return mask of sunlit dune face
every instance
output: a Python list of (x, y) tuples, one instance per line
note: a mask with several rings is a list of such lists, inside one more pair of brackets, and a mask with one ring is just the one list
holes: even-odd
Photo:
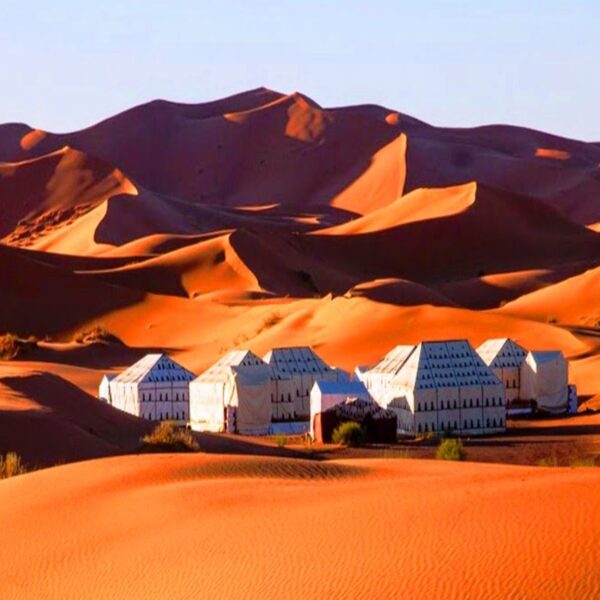
[(398, 125), (400, 121), (400, 117), (399, 113), (395, 112), (393, 112), (388, 114), (385, 118), (386, 123), (390, 125)]
[(308, 143), (318, 140), (322, 135), (329, 119), (326, 115), (324, 111), (310, 105), (303, 98), (299, 97), (287, 110), (288, 120), (285, 131), (285, 134), (289, 137)]
[(23, 150), (30, 150), (43, 140), (47, 136), (47, 132), (37, 129), (36, 129), (23, 136), (20, 142), (20, 145)]
[(271, 204), (258, 205), (244, 206), (240, 206), (234, 207), (238, 210), (249, 212), (264, 212), (272, 210), (280, 206), (278, 203), (273, 203)]
[(572, 157), (569, 152), (557, 149), (545, 148), (537, 148), (535, 155), (536, 157), (552, 159), (559, 160), (567, 160)]

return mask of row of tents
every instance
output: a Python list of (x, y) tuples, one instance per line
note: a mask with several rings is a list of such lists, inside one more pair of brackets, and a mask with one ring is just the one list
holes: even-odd
[(568, 365), (561, 352), (529, 352), (510, 339), (485, 341), (476, 351), (467, 340), (424, 342), (410, 346), (397, 346), (372, 367), (358, 367), (352, 375), (327, 364), (309, 347), (275, 348), (261, 358), (248, 350), (230, 351), (198, 377), (166, 355), (150, 354), (116, 376), (105, 376), (100, 384), (99, 397), (117, 408), (151, 420), (174, 420), (199, 431), (234, 432), (252, 435), (266, 434), (283, 425), (289, 428), (295, 423), (305, 423), (313, 438), (326, 440), (332, 423), (350, 419), (349, 415), (361, 414), (369, 423), (377, 421), (372, 431), (389, 431), (392, 419), (398, 432), (413, 435), (450, 429), (471, 435), (499, 432), (505, 429), (507, 411), (523, 402), (534, 404), (538, 409), (556, 413), (566, 411), (575, 394), (569, 396)]

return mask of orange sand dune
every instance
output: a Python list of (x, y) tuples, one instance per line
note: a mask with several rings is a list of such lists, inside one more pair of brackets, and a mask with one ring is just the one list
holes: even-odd
[[(315, 234), (306, 236), (296, 245), (301, 245), (304, 257), (317, 257), (329, 268), (349, 278), (357, 277), (361, 280), (390, 277), (398, 277), (424, 283), (442, 283), (495, 273), (553, 266), (569, 262), (600, 259), (600, 236), (586, 228), (572, 223), (559, 214), (556, 210), (530, 198), (511, 195), (478, 185), (476, 201), (464, 211), (450, 216), (394, 226), (392, 219), (378, 219), (379, 224), (392, 226), (386, 229), (351, 235)], [(315, 279), (315, 273), (308, 260), (305, 268)], [(251, 259), (242, 252), (241, 256), (252, 269)]]
[(600, 586), (599, 499), (600, 470), (591, 468), (572, 469), (461, 464), (408, 460), (351, 460), (320, 463), (287, 459), (161, 455), (106, 459), (54, 468), (0, 482), (1, 524), (4, 542), (0, 551), (0, 577), (4, 596), (83, 597), (91, 592), (98, 598), (192, 597), (263, 598), (284, 595), (289, 598), (363, 598), (422, 597), (423, 593), (435, 598), (592, 598)]
[(139, 443), (139, 438), (151, 428), (149, 423), (110, 407), (85, 393), (78, 387), (56, 375), (17, 368), (13, 366), (0, 366), (0, 454), (16, 450), (27, 464), (40, 466), (117, 454), (135, 449)]
[[(372, 157), (400, 135), (385, 122), (360, 113), (322, 109), (300, 94), (283, 95), (263, 90), (249, 92), (238, 97), (204, 105), (183, 105), (159, 101), (137, 107), (82, 131), (64, 135), (50, 135), (33, 149), (53, 149), (59, 145), (68, 144), (116, 165), (144, 188), (190, 201), (225, 206), (278, 203), (297, 207), (328, 205), (365, 172), (372, 169)], [(378, 172), (385, 175), (389, 165), (391, 186), (386, 184), (383, 189), (393, 191), (390, 202), (398, 196), (403, 178), (403, 153), (391, 150), (392, 161), (383, 157)], [(361, 204), (361, 198), (353, 194), (337, 202), (345, 208)]]
[(43, 157), (16, 163), (0, 163), (0, 202), (3, 208), (0, 218), (0, 236), (6, 242), (19, 245), (31, 245), (34, 241), (88, 213), (111, 196), (119, 194), (137, 194), (134, 185), (117, 169), (101, 161), (66, 147)]
[(349, 297), (364, 296), (376, 301), (391, 304), (403, 306), (420, 305), (429, 304), (441, 306), (450, 306), (454, 304), (446, 297), (425, 286), (405, 280), (390, 278), (388, 279), (379, 279), (359, 284), (350, 289), (344, 296)]
[(124, 285), (159, 294), (194, 296), (216, 290), (247, 290), (260, 291), (260, 287), (253, 273), (244, 265), (229, 242), (229, 236), (222, 236), (177, 249), (162, 256), (149, 259), (143, 262), (108, 271), (95, 272), (100, 277), (118, 285)]
[(486, 275), (480, 277), (446, 283), (436, 286), (437, 290), (456, 303), (462, 306), (475, 309), (495, 308), (522, 295), (538, 290), (578, 274), (595, 265), (596, 261), (587, 261), (563, 264), (542, 269), (529, 269), (521, 271)]
[(600, 267), (596, 267), (540, 290), (524, 295), (503, 307), (501, 311), (507, 314), (512, 314), (530, 319), (543, 320), (553, 319), (573, 326), (598, 327), (600, 323)]
[(319, 234), (336, 235), (362, 234), (380, 231), (411, 223), (447, 217), (466, 211), (476, 200), (477, 187), (475, 183), (470, 183), (449, 188), (431, 189), (417, 189), (389, 204), (360, 218), (329, 228), (318, 231)]
[(59, 333), (100, 316), (123, 307), (141, 302), (146, 294), (142, 292), (110, 285), (82, 275), (77, 275), (63, 268), (46, 265), (35, 260), (35, 253), (29, 253), (0, 245), (0, 271), (7, 285), (3, 286), (0, 304), (0, 332), (11, 331), (24, 335), (32, 333), (41, 336)]

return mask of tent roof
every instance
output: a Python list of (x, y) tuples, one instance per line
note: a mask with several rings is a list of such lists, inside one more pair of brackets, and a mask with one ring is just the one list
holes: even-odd
[(310, 347), (288, 347), (286, 348), (275, 348), (269, 351), (264, 357), (264, 361), (270, 365), (277, 374), (292, 375), (298, 373), (321, 373), (332, 370)]
[(115, 377), (113, 381), (120, 383), (133, 383), (167, 381), (190, 381), (194, 379), (195, 375), (164, 354), (148, 354), (142, 358)]
[(557, 360), (564, 360), (564, 354), (559, 350), (555, 350), (553, 351), (531, 351), (529, 354), (533, 359), (538, 364), (546, 362), (551, 362)]
[(229, 379), (234, 373), (250, 370), (256, 370), (257, 366), (268, 370), (268, 365), (259, 357), (249, 350), (235, 350), (229, 352), (222, 357), (208, 369), (194, 380), (202, 382), (223, 382)]
[(527, 352), (524, 348), (509, 338), (497, 338), (493, 339), (489, 339), (478, 347), (477, 351), (484, 363), (492, 368), (514, 367), (518, 367), (524, 362)]
[(379, 373), (392, 375), (397, 374), (400, 369), (405, 363), (417, 346), (412, 345), (398, 345), (385, 355), (385, 357), (371, 369), (367, 373)]
[(363, 383), (359, 381), (316, 381), (313, 386), (320, 390), (322, 394), (338, 394), (351, 396), (357, 394), (368, 394), (367, 389)]
[[(402, 346), (395, 349), (396, 353), (391, 352), (372, 372), (409, 389), (434, 389), (458, 387), (473, 385), (493, 386), (502, 385), (490, 368), (485, 365), (480, 357), (467, 340), (450, 340), (448, 341), (430, 341), (422, 342), (416, 346), (409, 352), (410, 347)], [(381, 364), (389, 358), (388, 364)], [(406, 356), (405, 361), (399, 363)]]

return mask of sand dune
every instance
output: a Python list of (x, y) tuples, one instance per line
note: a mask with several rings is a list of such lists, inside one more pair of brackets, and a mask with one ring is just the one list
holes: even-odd
[(18, 452), (26, 463), (33, 467), (119, 454), (136, 448), (140, 437), (150, 429), (149, 423), (105, 405), (61, 377), (52, 374), (25, 370), (13, 367), (0, 367), (0, 455), (13, 450)]
[(347, 235), (314, 234), (303, 238), (302, 245), (305, 255), (319, 257), (327, 266), (351, 277), (360, 277), (364, 280), (386, 277), (399, 277), (423, 283), (444, 282), (495, 273), (542, 267), (580, 260), (597, 260), (600, 256), (600, 237), (586, 228), (574, 224), (563, 217), (554, 209), (529, 198), (517, 196), (478, 186), (476, 201), (463, 212), (449, 216), (395, 226), (393, 219), (378, 218), (378, 223), (389, 226), (384, 229), (361, 234)]
[[(520, 128), (492, 126), (469, 129), (446, 129), (432, 126), (407, 115), (375, 105), (326, 108), (300, 93), (283, 94), (262, 88), (205, 104), (180, 104), (161, 100), (138, 106), (81, 131), (58, 135), (21, 124), (0, 125), (0, 273), (0, 330), (52, 338), (25, 361), (11, 362), (10, 369), (49, 372), (90, 393), (104, 370), (114, 372), (148, 349), (162, 349), (198, 373), (231, 348), (249, 347), (260, 354), (275, 345), (310, 344), (327, 360), (346, 369), (374, 362), (396, 344), (448, 337), (468, 338), (475, 346), (488, 337), (511, 337), (527, 347), (563, 350), (571, 360), (571, 377), (586, 396), (600, 395), (597, 276), (600, 257), (599, 146)], [(71, 347), (73, 334), (100, 323), (123, 340), (126, 347)], [(27, 389), (22, 396), (40, 405), (53, 399), (34, 398)]]
[(0, 202), (3, 208), (0, 220), (0, 236), (7, 244), (30, 245), (38, 238), (67, 225), (92, 210), (111, 196), (118, 194), (137, 194), (135, 186), (117, 169), (99, 160), (64, 146), (64, 148), (38, 158), (15, 163), (0, 163)]
[(469, 464), (460, 465), (426, 461), (344, 461), (319, 464), (281, 459), (160, 455), (109, 459), (60, 467), (0, 482), (1, 522), (4, 539), (0, 567), (5, 597), (42, 595), (46, 598), (79, 597), (93, 591), (97, 598), (189, 597), (195, 595), (225, 598), (273, 597), (283, 593), (290, 598), (361, 598), (420, 597), (424, 592), (439, 598), (524, 598), (591, 597), (600, 585), (597, 515), (600, 505), (596, 489), (600, 482), (598, 469), (539, 468)]
[(229, 242), (229, 236), (222, 236), (171, 251), (163, 256), (152, 258), (142, 262), (107, 271), (96, 271), (96, 275), (118, 285), (124, 285), (159, 294), (180, 295), (191, 297), (216, 290), (239, 290), (260, 291), (260, 286), (256, 278), (241, 260)]
[(543, 289), (524, 295), (503, 307), (502, 312), (532, 319), (543, 320), (557, 320), (568, 325), (596, 328), (600, 323), (600, 268), (596, 267), (547, 287)]
[(337, 226), (319, 231), (320, 234), (337, 235), (364, 234), (393, 228), (411, 223), (447, 217), (466, 211), (476, 200), (477, 187), (475, 183), (470, 183), (465, 185), (436, 189), (417, 189), (387, 205), (358, 219), (352, 220)]

